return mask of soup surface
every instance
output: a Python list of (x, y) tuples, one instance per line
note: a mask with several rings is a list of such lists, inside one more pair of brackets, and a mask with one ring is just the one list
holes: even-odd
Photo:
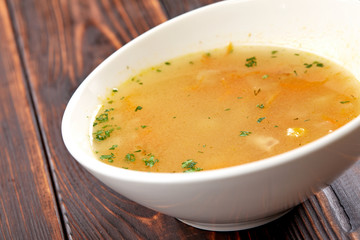
[(103, 103), (94, 119), (92, 133), (92, 147), (99, 160), (118, 167), (142, 171), (161, 172), (190, 172), (229, 167), (263, 159), (297, 148), (330, 133), (360, 114), (360, 82), (342, 67), (321, 57), (298, 50), (266, 46), (249, 46), (235, 47), (230, 44), (225, 48), (183, 56), (163, 63), (145, 70), (110, 91), (103, 99)]

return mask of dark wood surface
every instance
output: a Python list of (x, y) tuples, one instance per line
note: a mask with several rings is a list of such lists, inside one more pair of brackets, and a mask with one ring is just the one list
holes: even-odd
[(186, 225), (173, 218), (150, 210), (135, 203), (116, 193), (103, 185), (79, 165), (66, 150), (62, 140), (60, 128), (62, 115), (66, 105), (72, 94), (85, 77), (103, 60), (113, 52), (137, 36), (166, 20), (193, 9), (215, 2), (217, 0), (0, 0), (0, 203), (0, 239), (360, 239), (360, 163), (355, 164), (350, 170), (322, 191), (316, 194), (281, 218), (273, 222), (257, 228), (235, 232), (215, 232), (199, 230)]

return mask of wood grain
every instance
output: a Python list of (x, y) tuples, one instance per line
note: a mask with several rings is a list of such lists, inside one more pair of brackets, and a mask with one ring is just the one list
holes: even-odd
[(151, 238), (156, 239), (162, 232), (154, 231), (153, 222), (166, 222), (163, 218), (174, 220), (142, 207), (109, 190), (76, 163), (65, 149), (61, 136), (60, 128), (61, 118), (67, 102), (76, 88), (90, 72), (103, 60), (118, 48), (141, 33), (166, 20), (161, 7), (157, 1), (112, 1), (108, 0), (98, 1), (89, 1), (85, 0), (71, 1), (44, 0), (34, 1), (13, 0), (10, 5), (16, 20), (15, 28), (20, 40), (21, 52), (30, 82), (30, 86), (36, 107), (36, 112), (39, 116), (43, 136), (46, 144), (47, 154), (56, 186), (67, 237), (75, 239), (97, 239), (101, 238), (124, 239)]
[(208, 5), (212, 3), (220, 2), (220, 0), (161, 0), (161, 1), (163, 5), (166, 10), (168, 18), (172, 18), (179, 15), (197, 8)]
[(0, 0), (0, 114), (1, 133), (0, 138), (0, 167), (1, 171), (0, 178), (0, 239), (61, 239), (63, 236), (52, 185), (38, 130), (29, 93), (26, 88), (26, 81), (19, 56), (8, 10), (5, 1)]
[[(186, 225), (174, 219), (141, 206), (112, 191), (98, 181), (78, 164), (68, 153), (62, 141), (60, 127), (63, 112), (71, 95), (87, 75), (102, 61), (113, 52), (140, 34), (166, 20), (188, 11), (217, 1), (211, 0), (7, 0), (8, 6), (0, 0), (0, 40), (5, 39), (9, 46), (0, 45), (0, 78), (1, 82), (0, 97), (1, 112), (0, 119), (2, 134), (0, 140), (1, 146), (5, 146), (6, 151), (0, 151), (1, 167), (10, 170), (4, 175), (0, 175), (0, 184), (1, 195), (4, 191), (9, 195), (0, 199), (0, 238), (16, 237), (20, 238), (32, 231), (43, 237), (74, 239), (359, 239), (359, 199), (359, 163), (331, 186), (316, 194), (281, 218), (271, 223), (257, 228), (235, 232), (213, 232), (199, 230)], [(25, 196), (17, 189), (30, 189), (32, 204), (25, 202)], [(38, 209), (47, 209), (47, 212), (35, 220), (30, 219)], [(20, 203), (12, 218), (8, 217), (9, 209)], [(19, 227), (12, 225), (18, 220), (23, 224)], [(59, 202), (59, 216), (55, 204), (55, 199)], [(17, 152), (14, 147), (20, 145), (25, 146)], [(54, 182), (55, 190), (51, 189), (50, 179)], [(10, 23), (7, 8), (13, 17)], [(40, 173), (34, 175), (30, 173), (39, 169)], [(20, 180), (15, 177), (21, 174), (25, 174)], [(19, 52), (13, 43), (17, 40)], [(15, 158), (20, 164), (13, 164)], [(25, 106), (20, 109), (14, 106)]]

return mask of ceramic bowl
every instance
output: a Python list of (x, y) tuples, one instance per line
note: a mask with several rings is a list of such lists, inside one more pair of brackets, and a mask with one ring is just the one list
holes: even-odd
[(301, 49), (326, 57), (344, 66), (360, 79), (360, 2), (356, 0), (235, 0), (229, 0), (210, 5), (187, 13), (166, 22), (150, 30), (122, 47), (102, 63), (86, 78), (73, 95), (66, 108), (62, 123), (62, 132), (65, 145), (74, 158), (93, 175), (120, 194), (142, 205), (162, 213), (175, 217), (188, 224), (203, 229), (219, 231), (239, 230), (262, 225), (281, 216), (315, 192), (328, 185), (355, 162), (360, 154), (360, 116), (332, 133), (307, 145), (274, 157), (243, 165), (221, 169), (188, 174), (180, 173), (148, 173), (117, 168), (103, 163), (96, 159), (91, 150), (90, 141), (91, 118), (99, 105), (99, 96), (103, 96), (106, 92), (142, 69), (181, 55), (226, 46), (230, 41), (235, 45), (271, 45)]

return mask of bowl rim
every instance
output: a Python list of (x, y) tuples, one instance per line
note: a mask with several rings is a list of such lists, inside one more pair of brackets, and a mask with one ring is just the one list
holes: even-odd
[[(251, 174), (271, 169), (281, 165), (290, 163), (315, 151), (318, 151), (335, 142), (353, 131), (360, 126), (360, 115), (350, 121), (333, 132), (305, 145), (289, 151), (271, 157), (248, 163), (219, 169), (201, 171), (194, 173), (172, 173), (148, 172), (125, 169), (109, 165), (98, 160), (93, 153), (88, 154), (84, 154), (74, 146), (74, 142), (69, 131), (70, 118), (83, 91), (97, 73), (102, 71), (104, 67), (124, 51), (151, 35), (160, 29), (201, 11), (218, 7), (220, 5), (228, 5), (241, 2), (257, 1), (259, 0), (229, 0), (218, 2), (204, 6), (177, 16), (158, 25), (145, 32), (127, 43), (113, 53), (108, 57), (90, 73), (78, 87), (71, 97), (64, 111), (61, 124), (61, 132), (64, 144), (74, 159), (92, 173), (105, 175), (114, 179), (119, 179), (130, 182), (145, 182), (149, 184), (181, 184), (189, 182), (202, 182), (206, 181), (230, 178), (241, 175)], [(346, 0), (349, 2), (359, 3), (354, 0)], [(334, 0), (334, 2), (339, 2), (342, 0)], [(88, 156), (93, 154), (93, 157)]]

